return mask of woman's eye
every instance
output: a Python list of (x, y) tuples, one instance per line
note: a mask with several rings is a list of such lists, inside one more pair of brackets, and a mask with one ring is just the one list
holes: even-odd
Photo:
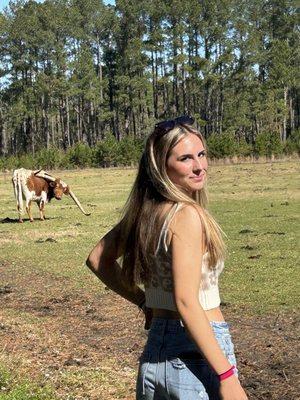
[(189, 159), (189, 157), (187, 156), (182, 158), (181, 157), (181, 161), (185, 161)]
[(200, 157), (204, 157), (206, 154), (204, 151), (202, 152), (200, 152), (198, 156)]

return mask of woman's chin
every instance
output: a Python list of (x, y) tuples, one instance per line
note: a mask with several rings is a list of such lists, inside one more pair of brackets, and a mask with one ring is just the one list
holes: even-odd
[(191, 191), (196, 192), (194, 191), (198, 191), (202, 189), (203, 189), (204, 185), (204, 182), (199, 182), (199, 183), (193, 185), (192, 184)]
[(190, 196), (197, 192), (198, 191), (202, 189), (203, 189), (205, 181), (201, 182), (198, 182), (191, 185), (191, 184), (182, 186), (178, 185), (177, 184), (178, 189), (179, 189), (184, 193), (189, 195)]

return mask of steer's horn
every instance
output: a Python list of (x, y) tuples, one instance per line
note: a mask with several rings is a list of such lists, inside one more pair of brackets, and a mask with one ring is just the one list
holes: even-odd
[(40, 170), (34, 171), (34, 175), (38, 177), (43, 178), (50, 181), (54, 181), (57, 179), (43, 170), (41, 168)]
[[(65, 188), (68, 188), (66, 194), (69, 194), (72, 199), (73, 199), (75, 203), (79, 208), (82, 212), (84, 214), (87, 216), (88, 216), (92, 213), (89, 213), (85, 212), (79, 201), (75, 195), (64, 181), (60, 180), (59, 179), (60, 184)], [(45, 179), (53, 182), (56, 181), (56, 178), (50, 175), (46, 172), (43, 170), (36, 170), (38, 171), (34, 171), (34, 174), (39, 177), (41, 177)]]
[(79, 208), (82, 212), (84, 214), (87, 216), (88, 216), (92, 213), (86, 213), (81, 205), (79, 201), (73, 192), (69, 189), (69, 194)]

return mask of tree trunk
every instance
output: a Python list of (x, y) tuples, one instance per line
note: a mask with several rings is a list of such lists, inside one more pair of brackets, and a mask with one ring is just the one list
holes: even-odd
[(152, 49), (151, 52), (151, 63), (152, 77), (152, 81), (153, 99), (153, 105), (154, 115), (156, 119), (157, 117), (157, 88), (156, 79), (155, 68), (154, 57), (154, 53)]
[(132, 109), (132, 113), (130, 114), (132, 114), (133, 130), (133, 135), (136, 139), (136, 118), (134, 109)]
[(281, 140), (284, 144), (286, 141), (287, 119), (287, 114), (288, 106), (287, 101), (288, 93), (288, 89), (286, 86), (284, 89), (284, 108), (285, 106), (284, 113), (282, 129)]
[(52, 145), (55, 146), (55, 116), (51, 113), (53, 113), (53, 101), (51, 97), (50, 98), (50, 102), (51, 118), (51, 133)]
[(64, 150), (68, 149), (67, 148), (66, 135), (65, 136), (66, 131), (64, 117), (64, 102), (63, 98), (61, 98), (59, 104), (59, 114), (60, 130), (62, 138), (61, 137)]
[(43, 93), (41, 98), (42, 112), (42, 126), (43, 134), (46, 144), (46, 148), (49, 149), (50, 143), (49, 123), (48, 118), (47, 111), (47, 107), (44, 94)]
[(101, 51), (100, 40), (98, 36), (97, 38), (97, 74), (100, 84), (100, 103), (104, 102), (103, 101), (103, 87), (102, 83), (103, 79), (103, 75), (101, 61)]
[[(173, 106), (174, 104), (172, 112), (173, 116), (177, 114), (178, 114), (179, 108), (179, 104), (178, 85), (178, 66), (177, 62), (173, 62)], [(176, 57), (177, 55), (177, 50), (175, 46), (174, 45), (173, 52), (173, 57)]]
[(39, 141), (43, 143), (44, 146), (44, 138), (41, 138), (39, 135), (39, 130), (40, 132), (39, 125), (38, 110), (36, 106), (34, 106), (35, 115), (34, 119), (31, 119), (31, 128), (32, 154), (34, 157), (35, 153), (35, 145), (36, 141)]
[(65, 107), (66, 115), (66, 136), (67, 146), (70, 147), (71, 145), (70, 128), (70, 121), (69, 104), (69, 100), (67, 95), (66, 97)]
[(290, 129), (292, 132), (295, 128), (295, 114), (293, 106), (293, 100), (292, 95), (290, 95), (289, 104), (290, 121)]
[[(77, 138), (77, 142), (80, 142), (80, 116), (79, 109), (75, 107), (76, 117), (76, 126)], [(79, 108), (79, 105), (78, 106)]]
[[(204, 89), (204, 113), (206, 122), (204, 133), (205, 131), (205, 138), (207, 138), (211, 132), (211, 93), (210, 82), (206, 81)], [(209, 61), (210, 59), (210, 53), (209, 42), (207, 37), (205, 37), (205, 42), (204, 40), (205, 48), (205, 59)]]
[[(184, 62), (182, 62), (181, 67), (181, 77), (182, 83), (181, 81), (182, 93), (182, 109), (184, 114), (188, 113), (187, 112), (186, 86), (185, 73)], [(183, 39), (181, 36), (181, 55), (184, 56), (184, 46)]]
[(155, 108), (154, 115), (155, 113), (155, 118), (158, 118), (158, 102), (159, 98), (158, 89), (158, 54), (156, 49), (155, 51), (155, 80), (156, 84), (155, 89)]
[(0, 152), (1, 156), (3, 156), (7, 155), (8, 148), (7, 147), (7, 141), (6, 124), (4, 118), (2, 107), (0, 109)]

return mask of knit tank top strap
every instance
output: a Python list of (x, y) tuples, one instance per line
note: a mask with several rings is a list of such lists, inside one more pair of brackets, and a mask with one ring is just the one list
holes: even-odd
[(177, 211), (181, 208), (182, 204), (183, 203), (174, 203), (174, 204), (169, 211), (169, 212), (164, 222), (160, 233), (158, 242), (156, 250), (156, 255), (159, 250), (162, 245), (165, 251), (167, 251), (168, 250), (167, 237), (168, 230), (171, 222), (173, 218)]

